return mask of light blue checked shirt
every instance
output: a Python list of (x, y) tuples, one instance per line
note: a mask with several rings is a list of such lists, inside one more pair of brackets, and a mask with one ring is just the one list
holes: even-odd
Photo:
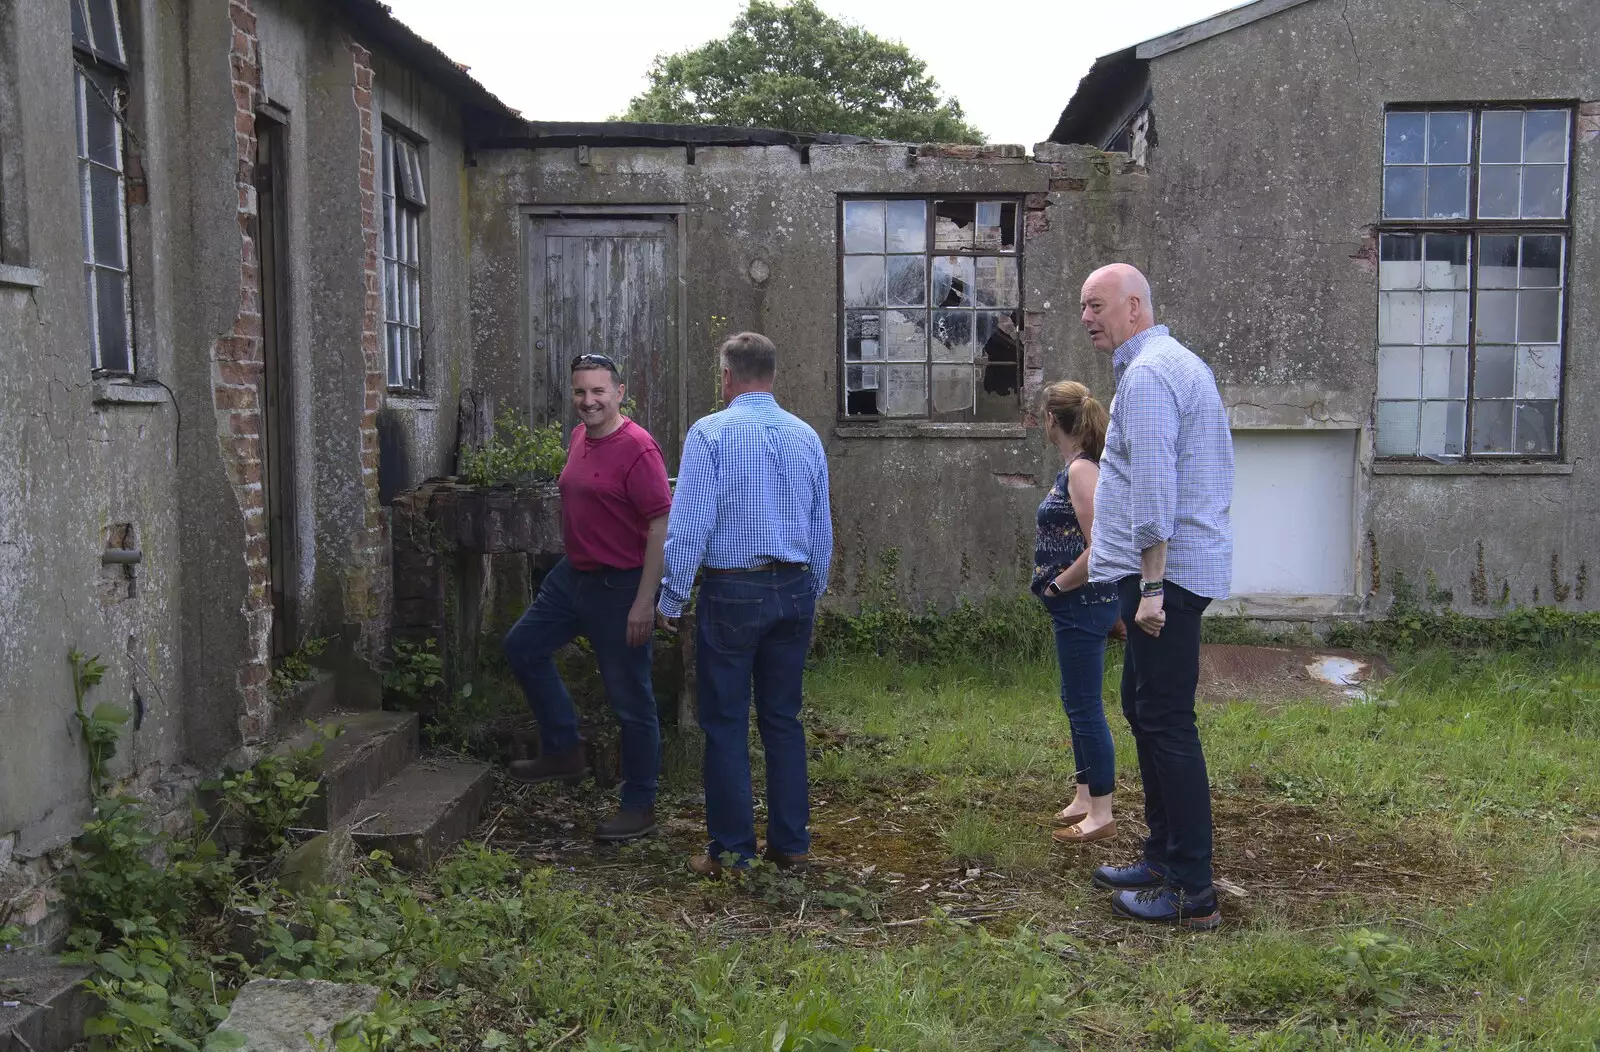
[(1141, 573), (1141, 552), (1164, 541), (1168, 543), (1165, 579), (1211, 600), (1227, 598), (1231, 584), (1232, 538), (1230, 511), (1234, 472), (1231, 432), (1213, 373), (1206, 363), (1170, 336), (1166, 326), (1154, 326), (1131, 337), (1113, 355), (1117, 384), (1096, 493), (1089, 573), (1091, 581), (1110, 582)]
[(824, 449), (814, 429), (779, 407), (770, 392), (749, 392), (739, 396), (725, 409), (697, 421), (688, 433), (677, 479), (665, 546), (665, 577), (658, 609), (668, 617), (678, 617), (688, 602), (698, 568), (743, 569), (768, 561), (809, 564), (816, 596), (826, 591), (833, 548), (828, 473)]

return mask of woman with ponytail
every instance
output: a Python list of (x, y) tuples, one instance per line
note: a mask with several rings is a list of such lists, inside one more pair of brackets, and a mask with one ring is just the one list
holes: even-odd
[(1040, 597), (1052, 617), (1061, 675), (1061, 701), (1070, 723), (1076, 774), (1075, 798), (1055, 816), (1058, 827), (1052, 838), (1067, 845), (1113, 838), (1116, 830), (1112, 804), (1115, 781), (1114, 748), (1103, 705), (1104, 656), (1107, 638), (1118, 618), (1116, 586), (1088, 581), (1088, 563), (1099, 458), (1104, 446), (1109, 415), (1080, 382), (1062, 381), (1045, 388), (1043, 402), (1046, 437), (1063, 457), (1064, 465), (1037, 512), (1037, 538), (1032, 591)]

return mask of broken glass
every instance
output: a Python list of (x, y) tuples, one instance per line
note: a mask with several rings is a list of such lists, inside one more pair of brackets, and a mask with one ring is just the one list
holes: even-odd
[(973, 339), (974, 317), (973, 311), (961, 310), (941, 310), (933, 312), (932, 331), (930, 345), (932, 360), (943, 362), (972, 362), (974, 355)]
[(926, 202), (919, 200), (891, 200), (886, 203), (887, 213), (887, 252), (924, 252), (926, 247)]
[(124, 267), (122, 203), (122, 179), (116, 171), (94, 166), (89, 171), (93, 235), (93, 261), (101, 265), (120, 269)]
[(1532, 290), (1519, 293), (1517, 329), (1517, 341), (1527, 343), (1553, 343), (1560, 339), (1561, 320), (1560, 316), (1561, 294), (1558, 290)]
[(852, 392), (866, 390), (877, 390), (879, 386), (880, 367), (876, 365), (852, 365), (847, 367), (847, 390)]
[(974, 368), (970, 365), (932, 365), (932, 412), (938, 414), (963, 413), (969, 412), (975, 407), (976, 387)]
[(1484, 346), (1476, 348), (1473, 382), (1473, 393), (1475, 398), (1510, 398), (1513, 394), (1514, 359), (1512, 346)]
[(1481, 136), (1480, 161), (1485, 164), (1516, 164), (1522, 162), (1523, 122), (1523, 112), (1518, 110), (1489, 110), (1482, 114), (1480, 120)]
[(1384, 233), (1380, 238), (1379, 289), (1384, 290), (1403, 290), (1420, 288), (1422, 283), (1422, 239), (1419, 235)]
[(1561, 165), (1530, 165), (1522, 168), (1523, 176), (1521, 215), (1525, 218), (1563, 218), (1566, 212), (1566, 167)]
[(876, 311), (846, 311), (845, 356), (848, 362), (875, 361), (882, 357), (881, 338), (881, 314)]
[(1376, 450), (1379, 456), (1413, 456), (1417, 454), (1419, 439), (1420, 402), (1412, 401), (1380, 401), (1378, 405), (1376, 427)]
[(1425, 169), (1420, 167), (1387, 167), (1384, 172), (1384, 192), (1383, 213), (1386, 218), (1423, 218), (1425, 200)]
[(1522, 238), (1522, 253), (1520, 283), (1523, 288), (1561, 288), (1562, 238), (1558, 235), (1530, 235)]
[(1426, 159), (1427, 114), (1423, 112), (1391, 112), (1386, 116), (1385, 139), (1385, 164), (1422, 164)]
[(1015, 248), (1016, 206), (1015, 202), (987, 202), (977, 202), (975, 209), (975, 245), (979, 250), (1006, 251)]
[(1465, 347), (1427, 347), (1422, 350), (1422, 396), (1429, 399), (1464, 399), (1467, 395), (1467, 352)]
[(884, 313), (884, 328), (882, 343), (886, 359), (890, 361), (911, 362), (921, 362), (927, 360), (927, 312), (920, 310), (889, 310)]
[(925, 416), (927, 412), (927, 367), (920, 365), (890, 365), (883, 367), (882, 381), (883, 414), (893, 417)]
[(1478, 298), (1476, 324), (1476, 335), (1478, 340), (1489, 343), (1513, 343), (1516, 339), (1517, 293), (1506, 291), (1480, 291)]
[(96, 55), (121, 63), (125, 60), (120, 23), (115, 0), (86, 0), (89, 25)]
[(98, 313), (99, 360), (101, 369), (119, 373), (127, 373), (132, 371), (129, 335), (126, 275), (121, 272), (97, 268), (95, 273), (96, 289), (96, 305)]
[(935, 220), (934, 251), (971, 250), (975, 245), (976, 205), (969, 201), (935, 201)]
[(884, 256), (845, 256), (843, 265), (844, 287), (844, 303), (846, 307), (875, 307), (884, 305), (886, 294)]
[(1527, 163), (1552, 163), (1565, 164), (1568, 159), (1567, 137), (1570, 126), (1570, 112), (1565, 109), (1528, 110), (1524, 118), (1523, 139), (1523, 161)]
[(848, 253), (864, 252), (871, 253), (884, 252), (885, 234), (884, 201), (846, 201), (843, 206), (844, 250)]
[(1428, 167), (1427, 173), (1428, 218), (1465, 218), (1468, 213), (1468, 166)]
[(1479, 218), (1516, 218), (1519, 213), (1520, 178), (1521, 168), (1517, 166), (1499, 166), (1485, 165), (1480, 167), (1479, 208)]
[(974, 257), (950, 256), (934, 257), (933, 266), (933, 289), (931, 307), (969, 307), (973, 305)]
[(1553, 401), (1517, 402), (1515, 409), (1515, 450), (1524, 455), (1550, 455), (1555, 452), (1556, 442), (1557, 403)]
[(1481, 289), (1515, 288), (1518, 284), (1518, 238), (1514, 235), (1485, 235), (1479, 239), (1479, 257), (1478, 282)]
[(85, 78), (83, 103), (85, 123), (83, 135), (86, 158), (100, 165), (121, 170), (120, 144), (120, 129), (116, 115), (108, 104), (117, 94), (116, 80), (94, 69), (81, 71)]
[(1422, 404), (1420, 418), (1420, 435), (1419, 454), (1430, 455), (1460, 456), (1464, 451), (1465, 403), (1461, 401), (1429, 401)]
[(926, 256), (887, 256), (887, 303), (897, 306), (922, 306), (926, 303), (927, 287)]
[(1430, 289), (1466, 289), (1470, 286), (1467, 266), (1469, 238), (1465, 235), (1446, 235), (1436, 234), (1426, 236), (1424, 246), (1424, 264), (1425, 286)]
[(1449, 164), (1465, 164), (1470, 160), (1471, 116), (1470, 112), (1448, 111), (1437, 111), (1428, 113), (1428, 130), (1427, 161), (1430, 165)]
[(1415, 399), (1421, 394), (1421, 349), (1414, 346), (1380, 346), (1378, 352), (1378, 375), (1377, 394), (1379, 399)]
[(1561, 350), (1559, 346), (1519, 346), (1516, 351), (1516, 397), (1523, 399), (1554, 399), (1559, 397), (1561, 373)]
[(864, 390), (858, 391), (846, 391), (846, 416), (874, 416), (878, 414), (879, 399), (877, 390)]
[(1423, 343), (1433, 345), (1454, 345), (1467, 343), (1469, 332), (1469, 294), (1464, 292), (1428, 292), (1424, 298)]
[(71, 31), (73, 46), (92, 51), (92, 45), (90, 40), (86, 17), (82, 5), (84, 0), (70, 0), (71, 16)]
[(1509, 401), (1489, 401), (1474, 403), (1472, 433), (1472, 453), (1507, 453), (1513, 451), (1513, 404)]
[(1016, 257), (979, 257), (974, 260), (975, 268), (975, 305), (982, 307), (1016, 307), (1020, 298), (1018, 263)]
[(1413, 292), (1383, 292), (1379, 298), (1379, 339), (1382, 344), (1415, 344), (1421, 342), (1422, 328), (1422, 294)]

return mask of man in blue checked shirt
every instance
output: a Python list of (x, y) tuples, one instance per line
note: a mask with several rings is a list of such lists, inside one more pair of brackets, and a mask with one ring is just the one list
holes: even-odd
[(1092, 273), (1082, 289), (1082, 320), (1096, 349), (1112, 354), (1117, 383), (1096, 492), (1089, 579), (1117, 584), (1127, 636), (1121, 685), (1122, 707), (1136, 741), (1149, 832), (1142, 861), (1126, 866), (1100, 866), (1093, 883), (1113, 891), (1112, 911), (1130, 918), (1199, 929), (1213, 929), (1221, 922), (1211, 870), (1213, 833), (1208, 778), (1195, 718), (1201, 616), (1211, 601), (1226, 598), (1231, 583), (1232, 537), (1230, 513), (1234, 465), (1229, 423), (1211, 368), (1154, 322), (1149, 283), (1135, 267), (1117, 263)]
[(817, 600), (826, 590), (833, 545), (826, 457), (813, 428), (780, 408), (772, 395), (777, 349), (766, 336), (745, 331), (728, 339), (721, 348), (722, 388), (729, 407), (695, 422), (686, 438), (665, 543), (665, 576), (658, 605), (658, 623), (671, 632), (689, 599), (698, 570), (704, 569), (696, 618), (697, 715), (705, 736), (704, 773), (709, 850), (689, 861), (691, 870), (705, 877), (721, 877), (726, 857), (743, 867), (757, 854), (747, 730), (752, 690), (766, 763), (768, 818), (766, 859), (782, 868), (803, 868), (809, 855), (809, 808), (805, 735), (799, 720), (803, 666), (809, 648)]

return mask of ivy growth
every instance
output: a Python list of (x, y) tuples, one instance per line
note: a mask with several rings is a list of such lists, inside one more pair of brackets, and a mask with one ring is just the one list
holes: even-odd
[(271, 679), (273, 693), (280, 697), (293, 693), (299, 685), (312, 679), (315, 671), (312, 660), (323, 653), (330, 641), (325, 637), (313, 637), (308, 639), (294, 652), (282, 658)]

